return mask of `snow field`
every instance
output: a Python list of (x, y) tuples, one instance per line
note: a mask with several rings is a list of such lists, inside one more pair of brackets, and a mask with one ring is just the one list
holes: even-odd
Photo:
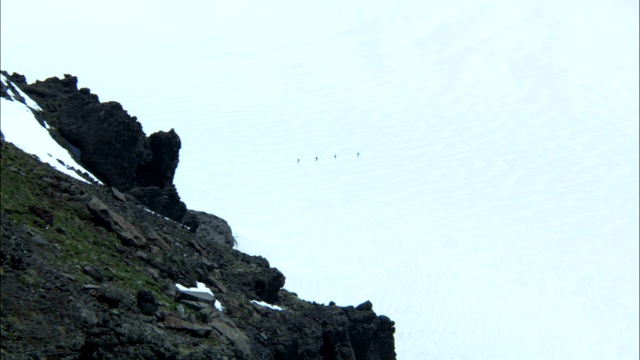
[[(218, 184), (205, 191), (200, 208), (219, 208), (238, 236), (240, 249), (265, 256), (287, 275), (287, 287), (304, 298), (347, 305), (372, 300), (376, 310), (397, 321), (398, 358), (635, 358), (637, 338), (637, 199), (637, 106), (632, 99), (638, 87), (625, 76), (633, 71), (634, 61), (622, 60), (630, 39), (602, 36), (620, 27), (604, 21), (592, 8), (573, 14), (573, 8), (500, 5), (492, 9), (472, 8), (420, 34), (420, 14), (398, 30), (377, 19), (359, 28), (364, 39), (346, 36), (288, 50), (261, 54), (246, 91), (256, 95), (256, 106), (221, 105), (215, 121), (198, 123), (198, 132), (226, 133), (231, 137), (216, 139), (215, 170), (201, 169)], [(595, 29), (584, 29), (583, 22), (595, 24)], [(271, 89), (272, 97), (262, 97), (264, 89)], [(251, 97), (233, 93), (235, 100)]]

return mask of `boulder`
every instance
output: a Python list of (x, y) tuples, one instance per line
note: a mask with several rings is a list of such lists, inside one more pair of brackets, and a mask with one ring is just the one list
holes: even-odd
[(110, 187), (111, 190), (114, 198), (121, 201), (125, 201), (126, 203), (127, 199), (126, 196), (117, 189), (114, 187)]
[(194, 232), (197, 238), (201, 239), (205, 244), (210, 243), (233, 247), (235, 243), (231, 228), (225, 220), (214, 215), (204, 212), (192, 210), (187, 210), (185, 217), (184, 215), (183, 223), (190, 228), (191, 232)]
[(168, 316), (164, 321), (164, 326), (169, 329), (172, 329), (186, 332), (193, 336), (198, 337), (206, 337), (212, 332), (212, 328), (209, 326), (205, 326), (194, 324), (173, 316)]
[(103, 273), (96, 267), (92, 265), (85, 265), (82, 269), (84, 273), (99, 283), (103, 281), (105, 277)]
[(107, 305), (109, 308), (114, 309), (116, 308), (121, 309), (131, 309), (135, 303), (132, 295), (127, 291), (123, 289), (110, 284), (106, 284), (101, 286), (96, 289), (96, 299), (100, 302)]
[(202, 313), (202, 312), (210, 314), (214, 312), (214, 307), (208, 303), (197, 301), (181, 300), (180, 302), (185, 305), (191, 308), (192, 309)]
[(209, 323), (217, 333), (225, 338), (229, 342), (235, 345), (235, 347), (242, 357), (251, 358), (251, 343), (248, 337), (244, 333), (239, 330), (238, 326), (229, 319), (225, 317), (214, 319)]
[(94, 214), (94, 220), (97, 224), (115, 232), (121, 240), (122, 244), (126, 246), (134, 246), (138, 247), (142, 245), (147, 241), (138, 229), (127, 221), (120, 215), (112, 210), (103, 202), (97, 197), (93, 196), (87, 205), (88, 209)]
[(136, 298), (137, 300), (137, 305), (140, 310), (143, 314), (148, 316), (153, 315), (158, 309), (158, 305), (156, 300), (153, 294), (150, 290), (140, 290), (137, 294)]
[(260, 300), (270, 304), (277, 304), (279, 290), (284, 286), (286, 278), (277, 268), (270, 267), (269, 262), (264, 258), (260, 256), (251, 256), (237, 251), (238, 261), (234, 265), (232, 269), (225, 273), (225, 280), (227, 284), (232, 283), (245, 293)]
[(181, 300), (200, 302), (202, 302), (213, 305), (214, 301), (214, 296), (208, 293), (195, 291), (176, 289), (176, 300), (180, 301)]
[(255, 279), (254, 285), (256, 294), (261, 300), (271, 304), (275, 303), (278, 298), (278, 293), (285, 283), (285, 277), (277, 268), (266, 268)]

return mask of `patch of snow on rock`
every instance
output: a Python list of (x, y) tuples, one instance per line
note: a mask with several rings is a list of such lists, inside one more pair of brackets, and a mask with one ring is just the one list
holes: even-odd
[[(75, 172), (74, 168), (86, 173), (84, 168), (76, 162), (66, 150), (59, 146), (49, 134), (46, 128), (40, 125), (32, 113), (31, 109), (40, 109), (34, 101), (30, 99), (27, 95), (21, 92), (20, 94), (24, 97), (27, 105), (16, 100), (12, 101), (2, 98), (1, 115), (2, 120), (1, 125), (1, 129), (6, 141), (11, 142), (24, 151), (37, 156), (41, 161), (50, 165), (59, 171), (72, 177), (85, 182), (88, 182)], [(1, 80), (6, 84), (10, 84), (10, 82), (4, 75)], [(16, 90), (17, 86), (13, 85)]]
[(211, 294), (213, 297), (214, 295), (211, 291), (204, 283), (198, 282), (197, 283), (197, 287), (188, 288), (180, 284), (176, 284), (176, 286), (179, 290), (183, 291), (187, 291), (200, 292)]
[(216, 299), (214, 302), (214, 306), (217, 310), (222, 311), (226, 310), (225, 309), (223, 305), (222, 307), (222, 304)]
[(278, 311), (282, 311), (285, 310), (281, 307), (276, 305), (269, 304), (263, 301), (251, 300), (251, 303), (274, 310)]

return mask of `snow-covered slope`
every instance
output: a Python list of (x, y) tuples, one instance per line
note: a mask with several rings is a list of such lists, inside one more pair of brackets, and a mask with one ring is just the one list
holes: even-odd
[[(286, 287), (306, 299), (343, 305), (372, 300), (375, 310), (397, 322), (397, 351), (400, 359), (569, 359), (638, 358), (638, 215), (638, 3), (631, 1), (460, 1), (327, 3), (310, 8), (295, 3), (202, 2), (192, 7), (132, 7), (121, 17), (124, 28), (120, 34), (99, 20), (83, 23), (83, 36), (60, 31), (84, 47), (76, 59), (59, 50), (57, 45), (43, 45), (51, 55), (47, 64), (2, 51), (3, 67), (28, 74), (30, 80), (70, 72), (104, 100), (117, 100), (143, 123), (147, 132), (174, 126), (184, 143), (175, 183), (188, 207), (218, 214), (230, 222), (242, 250), (265, 256), (288, 277)], [(2, 48), (12, 46), (4, 38), (29, 39), (29, 35), (15, 30), (7, 11), (22, 5), (2, 3)], [(127, 31), (125, 18), (152, 19), (143, 32)], [(117, 39), (123, 54), (82, 39)], [(80, 7), (78, 19), (88, 19), (97, 9)], [(177, 21), (180, 25), (168, 31), (155, 27)], [(122, 86), (124, 79), (137, 81), (138, 86)], [(177, 74), (166, 82), (169, 67)], [(95, 63), (84, 57), (95, 53)]]

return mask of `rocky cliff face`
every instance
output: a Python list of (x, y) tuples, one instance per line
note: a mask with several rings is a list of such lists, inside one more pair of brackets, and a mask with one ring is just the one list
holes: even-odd
[[(172, 131), (145, 136), (139, 123), (116, 103), (102, 103), (87, 89), (76, 89), (75, 77), (55, 78), (29, 85), (22, 76), (15, 74), (8, 77), (43, 108), (36, 116), (57, 129), (58, 142), (64, 144), (106, 185), (93, 185), (67, 177), (7, 142), (2, 142), (1, 153), (2, 169), (2, 243), (0, 255), (2, 358), (129, 359), (394, 359), (394, 324), (388, 317), (376, 315), (369, 301), (355, 307), (327, 306), (301, 300), (293, 293), (284, 289), (285, 276), (262, 257), (250, 256), (235, 250), (231, 228), (223, 219), (207, 213), (189, 210), (180, 201), (172, 181), (178, 163), (179, 137)], [(196, 282), (204, 283), (214, 294), (181, 290), (175, 284), (195, 286)], [(1, 95), (18, 101), (3, 84)], [(151, 212), (147, 207), (176, 221)]]
[(155, 133), (147, 137), (142, 129), (142, 125), (116, 102), (101, 103), (97, 95), (92, 94), (88, 88), (77, 89), (77, 77), (67, 75), (62, 79), (54, 77), (28, 85), (23, 75), (3, 73), (7, 77), (43, 109), (36, 114), (40, 121), (44, 121), (54, 128), (60, 135), (57, 139), (61, 145), (69, 150), (89, 171), (106, 184), (123, 191), (129, 192), (152, 210), (179, 222), (186, 213), (186, 205), (182, 202), (172, 182), (179, 161), (180, 139), (174, 131)]

